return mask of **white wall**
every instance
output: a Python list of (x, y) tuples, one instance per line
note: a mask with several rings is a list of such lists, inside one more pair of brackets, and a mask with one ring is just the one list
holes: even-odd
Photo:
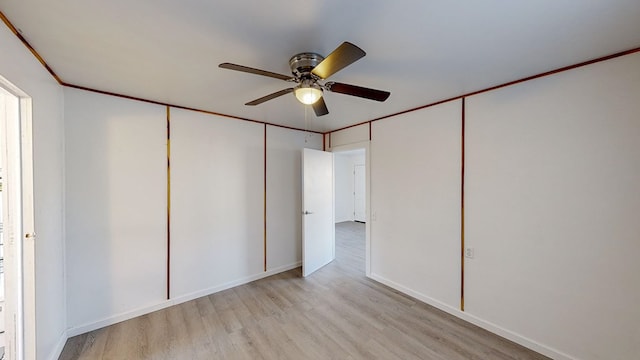
[(555, 358), (598, 359), (631, 359), (640, 354), (640, 284), (637, 280), (640, 264), (634, 256), (640, 252), (638, 215), (640, 211), (640, 163), (636, 157), (640, 152), (640, 54), (634, 54), (466, 98), (465, 165), (465, 244), (475, 249), (474, 259), (465, 259), (465, 312), (459, 311), (460, 291), (460, 192), (461, 101), (455, 101), (372, 123), (371, 160), (371, 277), (458, 316)]
[(35, 243), (36, 311), (36, 337), (38, 358), (49, 358), (56, 357), (64, 344), (66, 316), (65, 307), (63, 218), (64, 161), (63, 152), (63, 92), (61, 87), (24, 46), (4, 25), (0, 25), (0, 47), (2, 51), (0, 58), (0, 74), (30, 96), (33, 100), (33, 136), (35, 231), (38, 237)]
[(214, 291), (240, 279), (244, 279), (263, 272), (264, 248), (264, 125), (204, 114), (191, 111), (172, 109), (171, 116), (172, 203), (171, 226), (171, 297), (179, 297), (206, 290)]
[(635, 54), (467, 98), (466, 156), (466, 240), (475, 250), (475, 258), (466, 261), (465, 300), (467, 312), (573, 357), (581, 359), (633, 359), (640, 355), (640, 280), (639, 242), (640, 182), (640, 54)]
[[(171, 109), (171, 197), (170, 300), (166, 299), (167, 228), (166, 107), (71, 89), (65, 89), (67, 153), (67, 215), (68, 323), (70, 336), (94, 329), (295, 267), (300, 265), (301, 189), (300, 148), (321, 148), (322, 136), (179, 109)], [(264, 247), (265, 129), (267, 141), (267, 238), (268, 270), (264, 272)]]
[(337, 153), (334, 158), (335, 195), (335, 222), (353, 221), (353, 176), (352, 161), (350, 156)]
[(357, 143), (369, 141), (369, 123), (365, 123), (360, 125), (327, 134), (329, 138), (330, 136), (330, 141), (327, 141), (327, 146), (334, 147)]
[(445, 104), (402, 115), (391, 120), (373, 122), (371, 148), (371, 267), (372, 277), (395, 287), (452, 308), (458, 308), (460, 300), (460, 254), (461, 124), (461, 101), (453, 101)]
[(148, 307), (164, 301), (166, 297), (166, 114), (165, 107), (67, 88), (65, 92), (66, 164), (66, 248), (68, 323), (69, 328), (80, 327), (127, 313), (135, 309)]
[(272, 271), (299, 266), (302, 259), (301, 249), (302, 227), (301, 153), (301, 149), (306, 148), (322, 150), (322, 135), (297, 131), (267, 125), (267, 215), (267, 270)]
[(365, 165), (365, 159), (364, 150), (357, 152), (339, 152), (335, 153), (334, 163), (335, 171), (335, 222), (354, 221), (354, 165)]

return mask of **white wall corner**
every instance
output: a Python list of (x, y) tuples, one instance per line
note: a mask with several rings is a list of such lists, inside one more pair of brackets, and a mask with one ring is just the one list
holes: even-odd
[(60, 356), (68, 339), (67, 331), (63, 331), (60, 335), (58, 341), (55, 346), (49, 355), (43, 358), (50, 360), (55, 360), (59, 359)]

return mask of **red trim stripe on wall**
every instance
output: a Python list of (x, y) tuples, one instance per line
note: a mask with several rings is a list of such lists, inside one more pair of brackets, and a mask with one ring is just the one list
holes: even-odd
[(464, 294), (465, 266), (464, 268), (465, 260), (465, 219), (464, 215), (465, 203), (465, 191), (464, 193), (465, 185), (465, 116), (465, 100), (464, 96), (461, 100), (461, 233), (460, 237), (461, 241), (461, 271), (460, 310), (464, 312)]
[(171, 220), (171, 182), (170, 159), (170, 108), (168, 105), (166, 108), (166, 117), (167, 137), (166, 141), (167, 155), (167, 245), (167, 262), (166, 266), (167, 270), (166, 279), (167, 284), (166, 287), (166, 296), (168, 301), (170, 298), (170, 270), (171, 260), (170, 256), (171, 252)]
[(264, 216), (263, 240), (264, 262), (264, 271), (267, 272), (267, 123), (264, 126), (264, 165), (263, 163), (264, 169), (264, 186), (263, 190), (264, 194), (264, 206), (263, 210)]

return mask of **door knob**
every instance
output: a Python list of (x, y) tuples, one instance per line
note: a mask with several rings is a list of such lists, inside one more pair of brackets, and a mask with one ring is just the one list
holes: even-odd
[(308, 215), (313, 214), (313, 212), (305, 211), (303, 213), (304, 215)]

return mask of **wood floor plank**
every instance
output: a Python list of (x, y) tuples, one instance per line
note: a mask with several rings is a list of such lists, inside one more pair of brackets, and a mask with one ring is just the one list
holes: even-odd
[(470, 359), (548, 359), (543, 356), (372, 280), (364, 275), (365, 250), (364, 223), (336, 223), (336, 260), (304, 279), (299, 268), (197, 299), (69, 339), (60, 356), (60, 360), (93, 359), (146, 359), (150, 360), (197, 359), (421, 359), (445, 360)]
[(226, 359), (231, 357), (235, 350), (233, 345), (227, 334), (219, 315), (214, 306), (209, 296), (197, 299), (196, 300), (197, 306), (202, 319), (204, 328), (212, 342), (212, 347), (209, 349), (210, 351), (211, 358), (215, 358)]

